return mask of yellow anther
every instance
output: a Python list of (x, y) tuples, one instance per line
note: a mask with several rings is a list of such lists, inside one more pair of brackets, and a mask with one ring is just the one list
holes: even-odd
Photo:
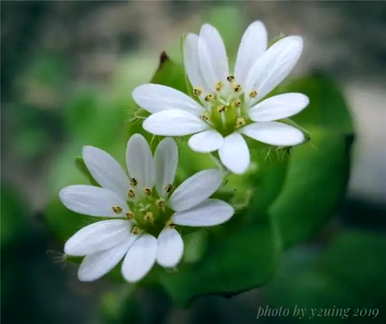
[(143, 231), (137, 226), (133, 226), (131, 230), (131, 232), (135, 235), (137, 235), (141, 233)]
[(126, 217), (129, 219), (133, 219), (134, 217), (134, 213), (130, 211), (126, 213)]
[(238, 117), (236, 121), (236, 127), (238, 128), (244, 126), (246, 123), (245, 119), (241, 117)]
[(241, 85), (240, 84), (236, 84), (232, 86), (235, 92), (240, 92), (241, 90)]
[(241, 105), (241, 101), (240, 100), (236, 100), (234, 103), (235, 108), (236, 107), (239, 107)]
[(156, 205), (160, 208), (166, 207), (165, 206), (165, 201), (164, 199), (160, 199), (156, 201)]
[(250, 92), (249, 95), (251, 98), (255, 98), (257, 96), (257, 92), (258, 91), (254, 90)]
[(114, 213), (118, 214), (122, 212), (122, 208), (119, 206), (112, 206), (112, 209)]
[(134, 187), (137, 186), (138, 182), (135, 178), (130, 178), (130, 185)]
[(199, 96), (202, 94), (202, 89), (196, 87), (194, 88), (193, 89), (193, 93), (194, 95)]
[(145, 194), (150, 195), (152, 194), (152, 188), (148, 187), (145, 187), (144, 190)]
[(169, 184), (165, 186), (165, 190), (168, 194), (169, 193), (172, 191), (173, 187), (173, 185), (171, 184)]
[(209, 93), (204, 99), (205, 99), (205, 101), (209, 102), (213, 100), (215, 99), (213, 98), (215, 98), (213, 94)]
[(204, 121), (208, 121), (209, 120), (209, 116), (208, 113), (205, 113), (201, 115), (200, 118)]
[(231, 82), (235, 80), (235, 77), (233, 75), (229, 75), (228, 77), (227, 75), (227, 81)]
[(130, 198), (134, 198), (135, 197), (135, 193), (133, 189), (130, 189), (128, 192), (128, 197)]
[(217, 112), (219, 112), (220, 113), (225, 111), (226, 110), (226, 106), (225, 105), (221, 105), (217, 107)]
[(222, 89), (224, 85), (222, 81), (218, 81), (220, 82), (217, 82), (215, 88), (217, 92), (218, 90), (218, 92), (222, 90), (220, 89)]
[(148, 211), (149, 212), (146, 212), (144, 216), (144, 220), (147, 222), (149, 222), (153, 223), (154, 221), (154, 216), (152, 212)]

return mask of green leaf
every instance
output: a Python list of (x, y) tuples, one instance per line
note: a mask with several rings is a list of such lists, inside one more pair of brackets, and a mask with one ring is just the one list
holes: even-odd
[(319, 132), (314, 131), (310, 142), (292, 149), (291, 157), (283, 187), (278, 197), (269, 208), (269, 213), (277, 223), (284, 246), (286, 247), (308, 238), (317, 231), (332, 217), (345, 193), (349, 173), (351, 137), (339, 136), (321, 131)]
[(238, 194), (245, 196), (245, 190), (249, 190), (251, 192), (251, 196), (248, 209), (245, 217), (254, 222), (260, 222), (265, 221), (269, 216), (267, 212), (269, 207), (279, 194), (281, 192), (285, 179), (288, 166), (288, 162), (291, 156), (289, 151), (285, 149), (279, 150), (269, 148), (255, 141), (248, 139), (248, 143), (251, 153), (252, 166), (248, 173), (242, 176), (240, 180), (248, 184), (248, 189), (244, 188), (241, 182), (238, 187), (243, 189), (238, 191)]
[(295, 147), (291, 150), (291, 155), (284, 184), (280, 194), (270, 207), (269, 212), (278, 226), (281, 235), (283, 246), (287, 247), (306, 239), (319, 230), (334, 214), (338, 208), (340, 202), (344, 196), (349, 176), (350, 162), (350, 152), (353, 139), (353, 130), (351, 117), (342, 95), (336, 84), (324, 76), (316, 75), (300, 79), (279, 90), (281, 91), (295, 91), (307, 94), (310, 99), (310, 105), (301, 113), (293, 118), (297, 124), (307, 129), (311, 138), (309, 142)]
[(152, 79), (151, 82), (152, 83), (162, 84), (174, 88), (183, 92), (187, 92), (187, 87), (184, 69), (183, 66), (172, 61), (165, 52), (161, 52), (159, 66)]
[[(262, 285), (270, 279), (276, 266), (279, 250), (276, 244), (275, 234), (269, 224), (258, 225), (242, 228), (229, 235), (226, 239), (213, 235), (209, 241), (205, 256), (198, 263), (182, 265), (178, 273), (161, 273), (161, 282), (177, 304), (184, 305), (188, 304), (191, 300), (201, 295), (214, 294), (231, 295), (237, 293)], [(232, 222), (230, 222), (228, 226), (232, 226)]]
[(332, 80), (326, 76), (321, 74), (316, 74), (295, 80), (277, 89), (274, 93), (293, 92), (300, 92), (307, 95), (310, 100), (310, 104), (302, 112), (290, 118), (302, 127), (310, 131), (312, 137), (312, 130), (321, 128), (327, 131), (339, 134), (344, 134), (348, 135), (353, 133), (353, 125), (351, 116), (342, 93), (338, 85)]

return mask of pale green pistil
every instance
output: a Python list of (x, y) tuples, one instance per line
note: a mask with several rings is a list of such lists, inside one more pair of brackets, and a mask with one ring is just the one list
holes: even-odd
[[(232, 133), (238, 129), (251, 122), (251, 121), (248, 115), (248, 107), (244, 100), (243, 88), (235, 80), (233, 76), (227, 76), (227, 85), (220, 81), (215, 86), (216, 91), (214, 94), (210, 93), (201, 98), (202, 103), (206, 107), (206, 111), (201, 115), (201, 119), (205, 121), (209, 124), (224, 136), (226, 136)], [(251, 97), (255, 97), (258, 93), (256, 91), (252, 91), (249, 95)], [(194, 88), (194, 94), (201, 94), (201, 90)]]
[(127, 203), (131, 211), (126, 215), (128, 219), (132, 220), (134, 224), (133, 230), (139, 233), (144, 232), (149, 233), (154, 235), (158, 235), (170, 220), (173, 211), (168, 207), (165, 200), (159, 196), (157, 192), (151, 188), (144, 188), (142, 192), (134, 195), (129, 191)]

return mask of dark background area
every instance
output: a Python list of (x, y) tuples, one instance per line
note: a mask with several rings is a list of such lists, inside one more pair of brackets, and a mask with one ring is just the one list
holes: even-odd
[[(385, 143), (386, 101), (386, 4), (382, 2), (225, 2), (214, 4), (206, 2), (152, 1), (119, 2), (107, 1), (1, 1), (1, 167), (2, 195), (1, 254), (1, 297), (2, 317), (5, 323), (121, 323), (121, 306), (128, 313), (125, 318), (148, 323), (236, 323), (255, 323), (258, 305), (292, 305), (303, 302), (318, 305), (349, 305), (357, 307), (380, 308), (384, 316), (386, 295), (385, 264), (386, 194), (386, 147)], [(158, 53), (173, 46), (176, 39), (184, 32), (197, 30), (208, 14), (217, 14), (220, 19), (227, 19), (231, 11), (239, 11), (239, 21), (228, 21), (229, 27), (241, 31), (251, 21), (259, 19), (265, 22), (271, 38), (283, 31), (289, 34), (298, 33), (305, 37), (306, 49), (295, 73), (302, 74), (317, 70), (323, 71), (339, 82), (345, 94), (356, 124), (357, 131), (353, 155), (352, 174), (347, 195), (339, 213), (317, 237), (287, 253), (273, 282), (261, 289), (255, 289), (232, 298), (206, 297), (199, 299), (188, 309), (173, 308), (164, 293), (142, 289), (134, 300), (122, 305), (115, 301), (116, 295), (125, 294), (127, 288), (101, 280), (90, 285), (77, 282), (74, 265), (61, 261), (62, 242), (56, 239), (46, 226), (42, 213), (53, 193), (48, 184), (53, 164), (68, 139), (65, 117), (68, 100), (81, 88), (92, 88), (112, 96), (111, 88), (125, 89), (128, 96), (133, 85), (121, 80), (147, 81), (158, 64)], [(334, 238), (337, 229), (346, 231), (344, 235)], [(277, 322), (278, 318), (264, 318), (266, 323)], [(286, 318), (287, 322), (296, 322), (295, 318)]]

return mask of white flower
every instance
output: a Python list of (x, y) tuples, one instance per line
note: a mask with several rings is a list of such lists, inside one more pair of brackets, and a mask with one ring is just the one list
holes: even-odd
[(78, 271), (78, 276), (81, 281), (91, 281), (99, 278), (108, 272), (124, 258), (122, 265), (122, 274), (127, 281), (136, 282), (145, 276), (156, 262), (164, 267), (175, 267), (183, 255), (183, 240), (174, 225), (197, 226), (213, 226), (227, 221), (234, 213), (233, 208), (223, 201), (209, 198), (218, 188), (222, 181), (220, 171), (213, 169), (205, 170), (197, 173), (186, 180), (173, 191), (173, 185), (178, 159), (177, 145), (173, 139), (167, 138), (160, 142), (153, 157), (149, 146), (143, 136), (136, 134), (128, 140), (126, 158), (128, 175), (108, 153), (95, 147), (85, 146), (83, 150), (83, 158), (88, 170), (101, 187), (86, 185), (73, 185), (63, 188), (59, 195), (62, 202), (68, 209), (81, 214), (99, 217), (108, 217), (113, 219), (99, 221), (83, 228), (76, 233), (65, 243), (65, 254), (76, 256), (85, 256)]
[(133, 96), (138, 105), (153, 114), (143, 122), (143, 127), (152, 134), (168, 136), (181, 136), (193, 134), (188, 143), (192, 150), (199, 152), (210, 152), (218, 150), (219, 156), (223, 164), (234, 173), (243, 173), (248, 167), (250, 160), (249, 150), (242, 134), (264, 143), (280, 146), (290, 146), (302, 143), (305, 139), (304, 134), (296, 128), (276, 120), (284, 119), (298, 113), (308, 105), (309, 100), (305, 95), (298, 93), (288, 93), (277, 95), (260, 101), (269, 93), (288, 75), (300, 57), (303, 46), (302, 38), (298, 36), (289, 36), (281, 39), (267, 49), (267, 35), (265, 27), (259, 20), (249, 26), (243, 36), (239, 47), (233, 75), (229, 73), (228, 60), (223, 41), (217, 30), (212, 26), (207, 24), (203, 25), (199, 35), (188, 34), (184, 43), (184, 62), (188, 77), (193, 87), (194, 100), (181, 92), (166, 86), (154, 84), (141, 85), (134, 90)]

